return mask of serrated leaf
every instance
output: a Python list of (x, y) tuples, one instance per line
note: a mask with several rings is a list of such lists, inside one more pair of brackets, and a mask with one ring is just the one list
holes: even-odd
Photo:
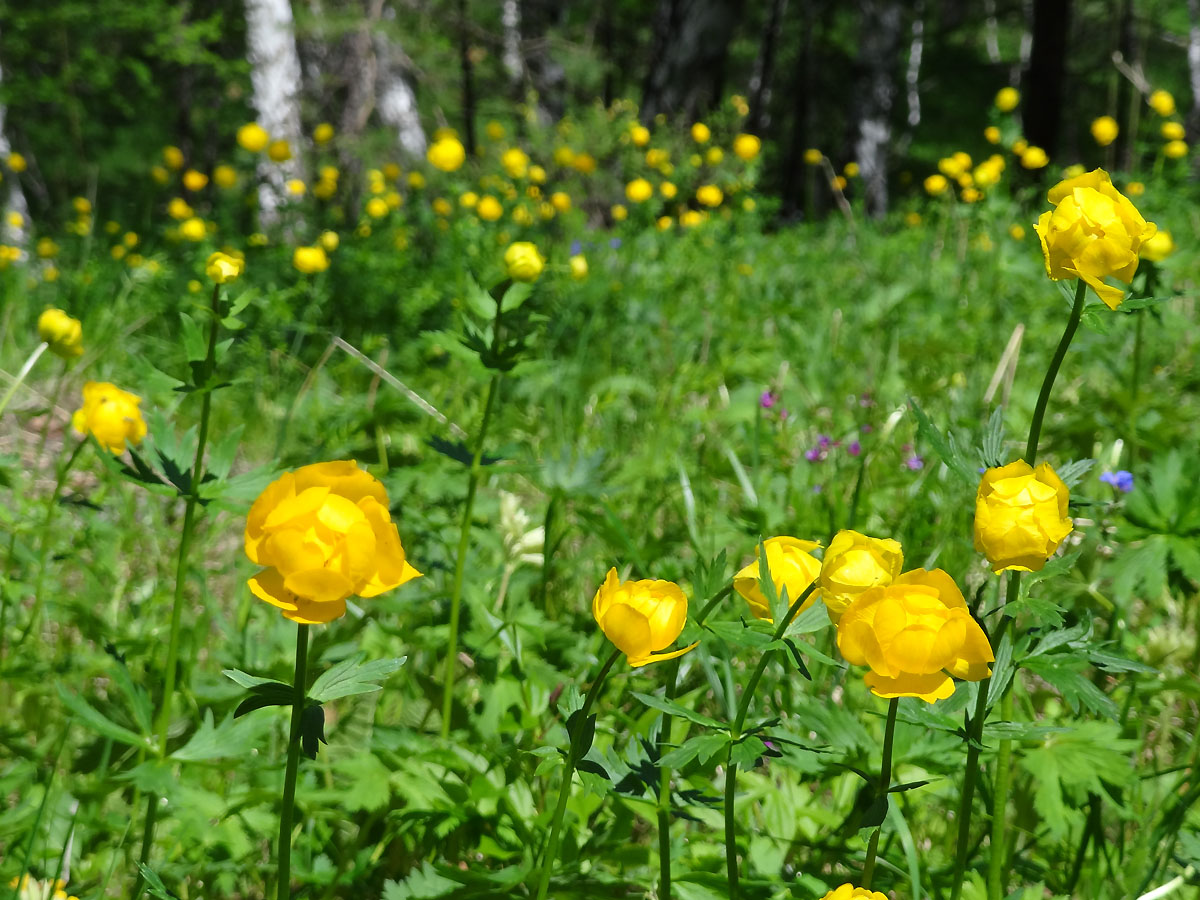
[(210, 448), (205, 468), (206, 475), (218, 480), (223, 479), (229, 474), (239, 446), (244, 426), (237, 425), (209, 444)]
[(611, 782), (610, 773), (601, 765), (594, 760), (585, 758), (577, 761), (575, 767), (577, 771), (584, 772), (595, 775)]
[(533, 293), (534, 284), (524, 282), (513, 282), (504, 293), (500, 304), (502, 311), (506, 313), (516, 310), (525, 303)]
[(594, 739), (597, 716), (593, 713), (584, 718), (582, 707), (572, 712), (568, 718), (566, 725), (573, 754), (577, 760), (581, 758), (590, 750)]
[(432, 900), (445, 896), (461, 887), (461, 883), (445, 877), (436, 870), (430, 862), (424, 861), (419, 869), (412, 872), (401, 882), (389, 880), (384, 883), (382, 900)]
[(215, 726), (212, 709), (206, 709), (201, 725), (184, 746), (172, 753), (171, 758), (182, 761), (192, 761), (245, 756), (255, 747), (262, 730), (262, 725), (254, 720), (237, 721), (236, 716), (227, 716), (219, 726)]
[(310, 698), (320, 703), (343, 697), (380, 690), (382, 686), (376, 682), (382, 681), (403, 666), (407, 657), (383, 659), (362, 663), (363, 655), (358, 655), (336, 665), (322, 674), (312, 686), (308, 693)]
[(138, 862), (137, 866), (145, 881), (145, 889), (150, 895), (158, 900), (177, 900), (177, 898), (167, 890), (160, 877), (144, 863)]
[(725, 724), (681, 705), (673, 701), (651, 695), (638, 692), (632, 692), (634, 696), (648, 706), (674, 716), (685, 718), (695, 723), (708, 727), (723, 730), (727, 728)]
[(981, 451), (983, 465), (989, 468), (1002, 466), (1004, 458), (1004, 436), (1003, 407), (997, 407), (991, 415), (983, 437)]
[(714, 756), (723, 750), (729, 741), (729, 736), (724, 733), (714, 734), (710, 733), (692, 737), (676, 748), (663, 755), (659, 763), (665, 768), (679, 768), (698, 758), (705, 764)]
[(320, 743), (327, 743), (324, 733), (325, 720), (323, 707), (318, 704), (312, 704), (305, 707), (301, 720), (300, 737), (302, 752), (311, 759), (316, 759)]
[(946, 438), (927, 416), (914, 399), (910, 398), (909, 404), (917, 421), (917, 438), (929, 444), (934, 452), (950, 471), (966, 482), (973, 484), (978, 482), (978, 472), (970, 466), (954, 442), (952, 437)]
[(767, 748), (763, 741), (756, 736), (748, 736), (733, 744), (730, 749), (730, 760), (744, 770), (751, 769), (759, 758), (763, 756)]
[(1088, 664), (1086, 660), (1060, 655), (1026, 658), (1024, 666), (1056, 688), (1074, 713), (1079, 713), (1081, 706), (1099, 714), (1115, 720), (1117, 716), (1117, 706), (1080, 670)]
[(1058, 476), (1068, 488), (1074, 488), (1081, 482), (1083, 478), (1095, 465), (1096, 459), (1083, 459), (1071, 461), (1063, 465), (1055, 471)]
[(223, 675), (245, 688), (251, 688), (257, 685), (261, 685), (270, 683), (277, 684), (282, 684), (271, 679), (254, 676), (240, 670), (230, 668), (221, 671)]
[(121, 743), (140, 748), (149, 748), (153, 745), (149, 738), (139, 735), (131, 730), (111, 721), (80, 697), (66, 690), (60, 683), (56, 688), (63, 703), (73, 714), (79, 723), (102, 736), (111, 738)]

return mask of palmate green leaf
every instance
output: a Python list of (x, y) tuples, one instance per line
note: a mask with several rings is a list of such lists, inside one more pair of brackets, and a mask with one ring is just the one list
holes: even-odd
[(214, 716), (211, 709), (206, 709), (200, 726), (185, 745), (171, 754), (171, 758), (182, 761), (194, 761), (246, 756), (259, 744), (266, 724), (261, 718), (238, 718), (228, 715), (219, 726), (214, 725)]
[(363, 663), (364, 656), (360, 654), (334, 666), (321, 675), (308, 691), (309, 699), (322, 703), (333, 699), (380, 690), (382, 685), (376, 683), (384, 680), (404, 665), (407, 657), (381, 659)]
[(389, 880), (384, 882), (382, 900), (433, 900), (447, 895), (461, 887), (461, 883), (444, 876), (428, 861), (424, 861), (419, 869), (414, 871), (400, 882)]
[(729, 735), (724, 733), (698, 735), (690, 738), (678, 747), (663, 755), (659, 763), (665, 768), (680, 768), (698, 758), (702, 764), (707, 764), (713, 757), (722, 752), (729, 742)]
[(948, 469), (965, 482), (975, 485), (979, 479), (979, 474), (966, 459), (952, 435), (944, 436), (919, 406), (914, 398), (910, 398), (909, 404), (917, 421), (917, 433), (918, 439), (926, 442), (932, 447), (935, 453)]
[(250, 688), (257, 685), (261, 685), (269, 683), (281, 683), (271, 679), (254, 676), (240, 670), (231, 668), (231, 669), (222, 670), (222, 674), (229, 678), (243, 687)]
[(716, 729), (724, 730), (727, 726), (723, 723), (669, 700), (638, 692), (632, 692), (634, 696), (648, 706), (674, 716), (685, 718), (697, 724)]
[(757, 760), (762, 757), (767, 748), (764, 742), (756, 736), (750, 735), (736, 742), (730, 747), (731, 761), (744, 770), (752, 768)]
[(153, 746), (150, 738), (136, 734), (135, 732), (110, 720), (80, 697), (66, 690), (60, 683), (57, 689), (61, 701), (80, 723), (100, 735), (130, 746), (149, 749)]
[(1115, 720), (1117, 716), (1117, 706), (1082, 672), (1088, 665), (1088, 660), (1067, 653), (1025, 658), (1024, 667), (1038, 675), (1058, 690), (1073, 712), (1077, 714), (1082, 706), (1096, 713)]
[(1003, 407), (998, 406), (991, 415), (983, 437), (981, 449), (981, 456), (984, 466), (989, 468), (1002, 466), (1004, 462), (1004, 434)]

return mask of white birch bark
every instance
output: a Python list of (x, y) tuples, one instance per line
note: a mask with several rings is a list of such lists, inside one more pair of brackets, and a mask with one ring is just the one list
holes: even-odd
[(1187, 58), (1189, 74), (1189, 82), (1192, 95), (1192, 110), (1189, 116), (1189, 126), (1194, 130), (1200, 117), (1200, 0), (1188, 0), (1189, 30), (1187, 45)]
[(245, 0), (248, 54), (253, 92), (253, 102), (259, 124), (267, 130), (273, 140), (287, 139), (293, 154), (292, 159), (282, 163), (272, 162), (264, 155), (260, 163), (260, 186), (259, 195), (260, 217), (263, 224), (273, 224), (279, 220), (279, 208), (286, 196), (286, 181), (300, 177), (301, 169), (298, 155), (303, 148), (299, 105), (301, 73), (290, 0)]
[(921, 117), (921, 107), (919, 87), (924, 38), (923, 2), (918, 1), (915, 7), (911, 30), (911, 38), (908, 64), (906, 72), (907, 104), (908, 108), (907, 123), (911, 129), (919, 125)]
[(503, 0), (501, 19), (503, 31), (503, 45), (502, 62), (509, 79), (510, 85), (515, 95), (518, 91), (523, 80), (523, 64), (521, 52), (520, 23), (520, 11), (519, 0)]
[[(27, 243), (28, 205), (17, 176), (11, 173), (7, 179), (7, 199), (3, 220), (0, 224), (0, 234), (6, 244), (24, 249)], [(0, 159), (6, 159), (13, 152), (5, 130), (6, 108), (0, 103)], [(23, 224), (18, 227), (8, 221), (7, 212), (15, 212), (21, 215)], [(0, 69), (0, 83), (4, 75)]]
[[(423, 159), (427, 148), (427, 139), (421, 123), (415, 94), (406, 77), (409, 68), (407, 58), (397, 40), (387, 34), (385, 30), (377, 31), (374, 38), (374, 46), (377, 63), (376, 102), (380, 118), (387, 126), (395, 131), (399, 145), (406, 155), (414, 159)], [(389, 26), (395, 20), (395, 11), (388, 7), (382, 17)]]

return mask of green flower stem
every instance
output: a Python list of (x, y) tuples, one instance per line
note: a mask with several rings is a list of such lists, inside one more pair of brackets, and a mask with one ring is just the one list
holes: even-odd
[[(886, 722), (879, 783), (878, 787), (880, 794), (886, 798), (891, 786), (892, 762), (894, 736), (899, 702), (899, 697), (890, 699)], [(879, 825), (872, 834), (870, 838), (862, 877), (861, 886), (866, 889), (870, 889), (875, 868), (879, 841), (883, 825)]]
[(469, 548), (472, 512), (482, 467), (481, 463), (487, 433), (499, 388), (501, 376), (498, 371), (491, 377), (468, 478), (468, 486), (460, 523), (460, 531), (452, 587), (448, 646), (445, 665), (441, 727), (441, 737), (446, 740), (450, 733), (454, 683), (457, 669), (457, 648), (462, 590), (467, 553)]
[[(1005, 873), (1007, 861), (1007, 802), (1011, 779), (1012, 742), (1006, 739), (998, 741), (998, 746), (993, 794), (991, 853), (988, 874), (988, 897), (992, 900), (1005, 897)], [(1014, 714), (1012, 691), (1006, 691), (1001, 700), (1001, 718), (1005, 721), (1010, 721)], [(1010, 585), (1019, 580), (1018, 573), (1010, 573)]]
[(1138, 436), (1137, 427), (1144, 332), (1146, 310), (1140, 310), (1134, 313), (1135, 323), (1135, 334), (1131, 365), (1128, 433), (1126, 458), (1128, 467), (1131, 472), (1136, 469), (1138, 450)]
[(49, 343), (43, 342), (34, 349), (14, 378), (8, 389), (0, 400), (0, 416), (1, 416), (14, 395), (40, 357), (49, 347)]
[(1035, 407), (1029, 431), (1024, 460), (1031, 466), (1034, 466), (1044, 416), (1051, 392), (1059, 370), (1080, 323), (1085, 303), (1087, 284), (1079, 279), (1068, 322), (1046, 373)]
[(278, 900), (290, 900), (290, 882), (291, 841), (295, 803), (295, 793), (301, 743), (301, 728), (306, 696), (308, 637), (309, 626), (300, 624), (297, 631), (296, 654), (293, 687), (294, 691), (291, 715), (283, 798), (280, 816), (280, 830), (277, 850), (278, 858)]
[(579, 736), (586, 727), (586, 722), (599, 691), (611, 668), (623, 654), (616, 648), (603, 665), (586, 694), (580, 713), (576, 730), (571, 735), (565, 769), (551, 825), (550, 834), (543, 857), (536, 896), (537, 900), (546, 900), (552, 868), (557, 860), (561, 828), (576, 766), (580, 758)]
[[(206, 387), (215, 369), (217, 336), (220, 324), (220, 286), (213, 286), (207, 349), (199, 386), (202, 390), (201, 407), (196, 450), (191, 475), (190, 488), (185, 499), (185, 508), (176, 563), (175, 579), (163, 692), (155, 729), (157, 758), (161, 760), (166, 758), (171, 706), (176, 687), (178, 660), (188, 561), (195, 529), (200, 488), (204, 473), (204, 456), (209, 433), (212, 391)], [(152, 791), (148, 798), (140, 857), (140, 862), (147, 865), (153, 840), (159, 799)], [(139, 897), (143, 879), (139, 872), (134, 895)]]
[[(763, 653), (742, 695), (735, 719), (730, 728), (730, 740), (726, 757), (725, 800), (724, 810), (727, 871), (729, 900), (737, 900), (739, 879), (735, 822), (735, 808), (737, 765), (732, 758), (732, 748), (740, 739), (752, 697), (776, 648), (771, 648)], [(790, 606), (782, 621), (778, 625), (773, 636), (773, 641), (779, 641), (818, 584), (813, 581)]]
[(55, 486), (49, 498), (39, 533), (37, 568), (34, 583), (33, 594), (34, 598), (29, 620), (17, 640), (15, 648), (21, 647), (30, 634), (34, 632), (38, 626), (44, 602), (44, 581), (47, 569), (47, 558), (49, 554), (50, 534), (60, 495), (65, 484), (66, 478), (84, 447), (89, 443), (85, 437), (74, 448), (64, 464), (58, 469)]

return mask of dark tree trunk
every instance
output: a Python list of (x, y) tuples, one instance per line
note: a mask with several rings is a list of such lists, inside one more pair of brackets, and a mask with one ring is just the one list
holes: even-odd
[(791, 89), (793, 98), (791, 135), (786, 156), (782, 163), (781, 206), (783, 214), (790, 218), (797, 216), (806, 206), (805, 190), (807, 165), (804, 161), (804, 154), (810, 142), (810, 98), (813, 86), (813, 35), (815, 23), (811, 7), (812, 0), (797, 0), (801, 30), (800, 43)]
[(787, 0), (772, 0), (769, 15), (763, 31), (759, 50), (750, 84), (749, 112), (745, 127), (747, 131), (756, 134), (761, 134), (768, 122), (767, 108), (771, 97), (776, 51), (782, 20), (787, 4)]
[(474, 75), (469, 36), (469, 0), (459, 0), (459, 44), (462, 85), (463, 142), (468, 157), (473, 156), (476, 148)]
[(1193, 142), (1200, 131), (1200, 0), (1188, 0), (1189, 26), (1189, 33), (1187, 47), (1187, 57), (1189, 73), (1189, 81), (1192, 97), (1191, 107), (1187, 117), (1187, 131), (1189, 140)]
[(728, 47), (741, 11), (741, 6), (733, 0), (660, 0), (655, 32), (655, 48), (643, 90), (642, 115), (644, 120), (650, 121), (660, 112), (694, 118), (699, 111), (710, 105), (723, 86), (724, 70)]
[(1025, 135), (1030, 144), (1042, 147), (1053, 159), (1059, 147), (1062, 102), (1064, 94), (1065, 64), (1068, 51), (1068, 34), (1070, 23), (1070, 0), (1036, 0), (1033, 7), (1032, 42), (1029, 65), (1025, 77), (1023, 95), (1023, 122)]
[(858, 107), (858, 132), (855, 144), (855, 154), (863, 180), (867, 213), (874, 217), (882, 217), (888, 209), (888, 150), (892, 134), (892, 116), (897, 90), (902, 24), (900, 0), (860, 0), (860, 27)]

